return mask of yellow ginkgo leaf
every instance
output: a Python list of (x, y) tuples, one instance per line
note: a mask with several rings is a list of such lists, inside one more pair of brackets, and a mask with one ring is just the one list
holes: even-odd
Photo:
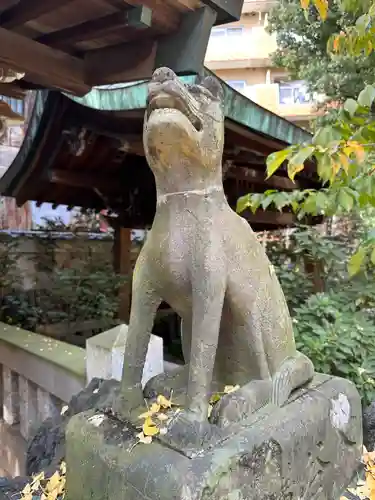
[(29, 484), (27, 484), (22, 491), (23, 496), (24, 495), (27, 495), (31, 493), (32, 489), (31, 490), (31, 485)]
[(308, 8), (310, 4), (310, 0), (301, 0), (301, 4), (302, 8), (306, 9)]
[(45, 476), (43, 471), (41, 472), (33, 478), (34, 482), (37, 481), (41, 481), (45, 479)]
[(155, 403), (153, 403), (147, 412), (146, 412), (142, 414), (137, 418), (141, 419), (145, 419), (153, 416), (159, 412), (161, 408), (159, 404)]
[(221, 398), (221, 395), (217, 393), (216, 393), (212, 395), (211, 396), (209, 402), (212, 406), (213, 405), (218, 402)]
[(157, 404), (161, 407), (165, 409), (173, 407), (172, 406), (172, 402), (163, 395), (158, 395), (157, 398)]
[(50, 493), (51, 492), (55, 490), (58, 486), (60, 482), (60, 476), (59, 472), (56, 471), (51, 477), (48, 481), (46, 487), (46, 491)]
[(158, 434), (159, 433), (159, 429), (158, 428), (151, 418), (152, 417), (148, 417), (145, 421), (142, 428), (143, 432), (145, 435), (146, 436), (154, 436)]
[(169, 419), (168, 415), (164, 414), (166, 413), (161, 413), (156, 416), (157, 419), (163, 422), (163, 421), (167, 421)]
[(40, 487), (40, 480), (36, 480), (34, 479), (33, 483), (31, 485), (31, 490), (34, 492), (38, 491)]
[(238, 385), (233, 386), (231, 385), (227, 385), (226, 387), (225, 385), (224, 392), (225, 394), (229, 394), (234, 392), (238, 390), (241, 387)]
[(313, 0), (314, 3), (316, 8), (318, 11), (320, 16), (323, 21), (326, 20), (328, 12), (328, 0)]
[(147, 436), (142, 432), (136, 436), (138, 439), (140, 443), (145, 444), (151, 444), (152, 442), (152, 436)]
[(160, 410), (160, 405), (156, 403), (153, 403), (150, 408), (150, 411), (153, 413), (158, 413)]

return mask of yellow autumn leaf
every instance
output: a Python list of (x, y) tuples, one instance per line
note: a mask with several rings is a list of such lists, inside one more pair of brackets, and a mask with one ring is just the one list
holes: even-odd
[(143, 432), (145, 436), (154, 436), (158, 434), (159, 433), (159, 429), (158, 428), (151, 418), (152, 417), (148, 417), (145, 421), (142, 428)]
[(41, 481), (45, 479), (45, 476), (43, 471), (39, 473), (39, 474), (34, 477), (33, 478), (34, 483), (36, 481)]
[(66, 464), (65, 462), (61, 462), (60, 466), (61, 474), (65, 475), (66, 473)]
[(151, 417), (159, 412), (161, 408), (159, 404), (155, 403), (153, 403), (147, 412), (144, 413), (138, 416), (139, 419), (145, 419)]
[(225, 385), (224, 392), (225, 394), (229, 394), (234, 392), (238, 390), (241, 387), (238, 385), (234, 385), (236, 386), (231, 385), (227, 385), (226, 387)]
[(212, 394), (210, 398), (209, 403), (213, 405), (214, 404), (218, 402), (221, 398), (221, 395), (218, 393), (214, 393), (216, 394)]
[(339, 155), (341, 165), (344, 171), (347, 173), (350, 165), (350, 163), (349, 159), (345, 154), (341, 153)]
[(301, 0), (301, 4), (302, 8), (306, 9), (308, 8), (310, 4), (310, 0)]
[(40, 487), (40, 480), (36, 480), (34, 479), (33, 483), (31, 485), (31, 490), (34, 492), (38, 491)]
[(164, 414), (166, 413), (161, 413), (156, 416), (156, 417), (158, 420), (164, 422), (162, 421), (167, 421), (169, 419), (168, 415)]
[(348, 148), (356, 155), (358, 162), (364, 161), (365, 157), (365, 150), (362, 145), (355, 141), (348, 141), (347, 144), (347, 148), (344, 148), (344, 152), (346, 152), (345, 150)]
[(335, 36), (333, 40), (333, 50), (336, 52), (338, 52), (340, 44), (340, 36)]
[(211, 416), (213, 408), (213, 405), (209, 404), (208, 409), (208, 418)]
[(326, 20), (328, 12), (328, 0), (313, 0), (315, 6), (318, 11), (320, 16), (323, 21)]
[(27, 495), (31, 494), (32, 491), (31, 486), (30, 484), (27, 484), (22, 491), (22, 495)]
[(157, 404), (161, 407), (165, 409), (173, 407), (172, 406), (172, 401), (167, 399), (164, 395), (158, 395), (157, 398)]
[(59, 472), (56, 471), (51, 477), (48, 481), (46, 485), (46, 491), (49, 493), (53, 492), (58, 486), (60, 482), (60, 476)]
[(136, 438), (137, 437), (140, 443), (145, 444), (151, 444), (152, 442), (152, 436), (147, 436), (142, 432), (138, 434), (137, 434)]
[(304, 164), (297, 164), (289, 163), (288, 166), (287, 171), (288, 169), (288, 176), (293, 182), (294, 180), (295, 175), (304, 169)]

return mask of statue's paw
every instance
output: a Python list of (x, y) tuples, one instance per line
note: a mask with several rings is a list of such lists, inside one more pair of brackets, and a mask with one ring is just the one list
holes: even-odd
[(249, 416), (258, 410), (270, 401), (271, 395), (271, 380), (254, 380), (243, 386), (234, 392), (224, 395), (213, 407), (210, 419), (211, 422), (221, 427), (240, 422), (244, 420)]
[(293, 388), (292, 383), (290, 371), (288, 368), (284, 368), (279, 372), (277, 372), (273, 378), (272, 383), (272, 397), (271, 402), (280, 407), (286, 403), (289, 398)]
[(222, 437), (222, 435), (217, 427), (212, 425), (206, 420), (202, 420), (200, 415), (192, 411), (187, 410), (183, 410), (174, 415), (166, 428), (166, 432), (157, 437), (163, 443), (186, 454), (187, 456), (192, 457), (198, 454), (209, 446), (214, 446)]
[(150, 399), (155, 398), (161, 394), (169, 398), (172, 393), (177, 394), (186, 390), (188, 377), (188, 366), (181, 366), (171, 371), (160, 374), (149, 380), (146, 384), (143, 391), (144, 397)]
[(139, 414), (141, 414), (146, 406), (141, 387), (137, 385), (138, 386), (130, 387), (125, 390), (120, 391), (113, 403), (110, 409), (112, 414), (121, 420), (127, 420), (132, 422), (137, 420)]

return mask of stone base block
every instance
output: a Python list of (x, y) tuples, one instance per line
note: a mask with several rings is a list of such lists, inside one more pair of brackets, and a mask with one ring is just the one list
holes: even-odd
[(280, 500), (284, 499), (325, 500), (339, 499), (340, 495), (350, 482), (359, 464), (362, 448), (361, 402), (357, 391), (350, 382), (317, 374), (310, 386), (300, 391), (282, 409), (271, 405), (265, 407), (242, 422), (226, 429), (226, 438), (214, 446), (207, 444), (192, 458), (188, 458), (183, 451), (165, 446), (156, 439), (151, 445), (139, 444), (135, 446), (134, 430), (130, 426), (95, 411), (86, 412), (73, 417), (69, 424), (67, 432), (67, 500), (233, 500)]

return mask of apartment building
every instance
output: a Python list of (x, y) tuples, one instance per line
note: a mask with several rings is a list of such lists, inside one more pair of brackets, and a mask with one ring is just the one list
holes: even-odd
[(303, 127), (308, 128), (310, 120), (316, 114), (314, 100), (309, 94), (303, 81), (290, 81), (286, 71), (272, 66), (271, 55), (277, 48), (276, 34), (270, 35), (265, 30), (270, 9), (277, 4), (277, 0), (245, 0), (240, 22), (214, 28), (212, 32), (206, 55), (206, 66), (234, 88), (262, 106), (290, 120)]

